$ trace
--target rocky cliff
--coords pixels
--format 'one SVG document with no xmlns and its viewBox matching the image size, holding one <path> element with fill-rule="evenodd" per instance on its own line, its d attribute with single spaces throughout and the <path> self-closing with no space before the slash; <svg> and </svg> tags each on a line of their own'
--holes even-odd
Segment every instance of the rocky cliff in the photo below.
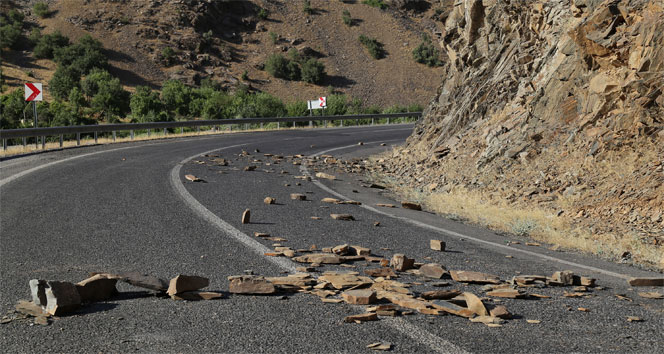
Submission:
<svg viewBox="0 0 664 354">
<path fill-rule="evenodd" d="M 468 206 L 435 206 L 434 195 L 481 195 L 480 203 L 493 204 L 507 210 L 538 210 L 564 226 L 562 239 L 547 239 L 546 226 L 534 225 L 528 233 L 552 242 L 626 260 L 632 258 L 664 268 L 664 145 L 664 2 L 660 0 L 531 0 L 509 1 L 485 0 L 459 0 L 443 15 L 444 25 L 438 39 L 448 58 L 438 96 L 432 101 L 405 147 L 393 152 L 389 159 L 379 159 L 374 167 L 392 180 L 421 192 L 420 197 L 429 199 L 431 208 L 480 220 Z M 495 224 L 488 218 L 485 224 Z"/>
</svg>

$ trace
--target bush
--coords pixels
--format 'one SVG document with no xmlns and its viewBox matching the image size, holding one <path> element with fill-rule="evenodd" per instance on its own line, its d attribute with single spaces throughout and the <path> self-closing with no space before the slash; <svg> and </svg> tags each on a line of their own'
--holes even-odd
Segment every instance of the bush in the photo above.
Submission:
<svg viewBox="0 0 664 354">
<path fill-rule="evenodd" d="M 303 3 L 303 13 L 311 15 L 313 12 L 313 10 L 311 6 L 310 0 L 304 0 Z"/>
<path fill-rule="evenodd" d="M 45 35 L 40 38 L 37 44 L 34 49 L 34 54 L 36 58 L 43 59 L 53 59 L 55 50 L 59 48 L 65 47 L 69 45 L 70 43 L 68 38 L 62 35 L 61 35 L 59 31 L 55 31 L 54 33 Z"/>
<path fill-rule="evenodd" d="M 286 107 L 287 116 L 305 116 L 309 115 L 309 113 L 308 106 L 306 101 L 297 101 L 286 104 L 285 109 Z"/>
<path fill-rule="evenodd" d="M 10 22 L 15 25 L 19 26 L 19 28 L 23 28 L 23 23 L 25 16 L 23 13 L 15 9 L 13 9 L 8 12 L 8 17 Z"/>
<path fill-rule="evenodd" d="M 49 82 L 49 86 L 51 93 L 55 98 L 63 100 L 67 98 L 72 89 L 80 86 L 80 74 L 75 70 L 69 67 L 64 67 L 59 65 L 54 74 L 52 78 Z"/>
<path fill-rule="evenodd" d="M 104 68 L 108 66 L 108 62 L 106 56 L 102 53 L 103 47 L 100 41 L 96 40 L 89 35 L 85 35 L 80 39 L 78 43 L 65 47 L 57 48 L 54 51 L 54 61 L 64 66 L 71 67 L 82 75 L 89 73 L 94 68 Z"/>
<path fill-rule="evenodd" d="M 378 8 L 382 10 L 387 8 L 388 6 L 389 5 L 385 4 L 383 0 L 363 0 L 362 3 L 370 6 Z"/>
<path fill-rule="evenodd" d="M 28 38 L 31 43 L 33 46 L 37 44 L 41 38 L 42 37 L 40 29 L 36 27 L 32 29 L 30 34 Z"/>
<path fill-rule="evenodd" d="M 277 44 L 278 40 L 278 35 L 274 32 L 270 31 L 268 34 L 270 38 L 271 43 L 273 44 Z"/>
<path fill-rule="evenodd" d="M 41 18 L 44 18 L 48 16 L 50 12 L 47 4 L 43 2 L 39 2 L 34 4 L 33 9 L 34 14 Z"/>
<path fill-rule="evenodd" d="M 189 115 L 189 105 L 191 101 L 192 95 L 191 89 L 183 84 L 182 82 L 175 80 L 169 80 L 163 83 L 161 94 L 161 99 L 165 107 L 168 111 L 173 112 L 180 116 L 185 116 Z"/>
<path fill-rule="evenodd" d="M 159 97 L 159 92 L 153 91 L 148 86 L 137 86 L 135 91 L 131 96 L 129 104 L 132 116 L 142 122 L 150 121 L 157 117 L 157 113 L 161 111 L 163 107 Z M 145 119 L 149 116 L 152 119 Z"/>
<path fill-rule="evenodd" d="M 100 86 L 112 80 L 114 78 L 106 70 L 100 69 L 93 69 L 84 79 L 81 84 L 82 90 L 85 95 L 91 98 L 98 93 Z"/>
<path fill-rule="evenodd" d="M 422 41 L 412 52 L 414 60 L 419 63 L 429 65 L 427 66 L 433 67 L 443 65 L 439 58 L 440 54 L 438 50 L 432 42 L 430 37 L 425 34 L 422 39 Z"/>
<path fill-rule="evenodd" d="M 175 59 L 175 54 L 176 54 L 174 49 L 170 47 L 166 47 L 162 49 L 161 56 L 166 65 L 171 65 L 174 63 Z"/>
<path fill-rule="evenodd" d="M 377 41 L 376 39 L 368 37 L 364 35 L 360 35 L 359 40 L 367 49 L 370 55 L 375 59 L 380 59 L 385 57 L 386 53 L 383 48 L 383 44 Z"/>
<path fill-rule="evenodd" d="M 244 70 L 241 76 L 241 79 L 245 81 L 247 81 L 249 78 L 248 71 L 246 70 Z"/>
<path fill-rule="evenodd" d="M 0 27 L 0 49 L 5 48 L 11 48 L 16 49 L 20 43 L 20 39 L 22 34 L 21 27 L 11 24 L 7 24 Z"/>
<path fill-rule="evenodd" d="M 324 64 L 319 61 L 315 59 L 311 58 L 302 65 L 301 76 L 301 80 L 309 83 L 318 84 L 322 82 L 325 76 L 325 68 Z"/>
<path fill-rule="evenodd" d="M 0 128 L 7 129 L 19 128 L 21 125 L 20 121 L 23 119 L 23 110 L 26 106 L 24 99 L 24 92 L 22 87 L 6 95 L 0 97 L 0 115 Z"/>
<path fill-rule="evenodd" d="M 228 105 L 231 103 L 232 99 L 228 94 L 218 91 L 214 91 L 205 101 L 202 108 L 201 112 L 201 116 L 205 119 L 220 119 L 229 118 L 228 109 Z"/>
<path fill-rule="evenodd" d="M 288 79 L 290 76 L 288 65 L 291 62 L 281 54 L 274 54 L 269 56 L 265 64 L 265 70 L 272 76 L 277 78 Z"/>
<path fill-rule="evenodd" d="M 343 23 L 350 27 L 351 26 L 353 21 L 352 20 L 350 12 L 348 10 L 344 10 L 342 16 Z"/>
<path fill-rule="evenodd" d="M 111 115 L 116 115 L 121 116 L 126 114 L 129 110 L 130 93 L 123 88 L 118 78 L 112 78 L 110 81 L 100 81 L 97 93 L 93 96 L 90 102 L 91 107 L 97 112 L 101 114 L 105 114 L 109 123 L 111 119 Z"/>
<path fill-rule="evenodd" d="M 264 20 L 268 18 L 269 14 L 268 10 L 264 9 L 266 8 L 262 8 L 258 11 L 257 16 L 258 18 Z"/>
</svg>

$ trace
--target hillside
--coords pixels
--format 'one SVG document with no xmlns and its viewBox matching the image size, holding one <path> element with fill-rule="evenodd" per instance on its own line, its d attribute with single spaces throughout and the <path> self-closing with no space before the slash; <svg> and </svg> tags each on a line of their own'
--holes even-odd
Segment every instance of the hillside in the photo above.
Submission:
<svg viewBox="0 0 664 354">
<path fill-rule="evenodd" d="M 464 0 L 448 14 L 441 42 L 447 56 L 440 94 L 429 106 L 406 146 L 374 162 L 373 170 L 407 195 L 419 197 L 432 209 L 515 234 L 528 235 L 561 247 L 579 249 L 612 259 L 664 269 L 664 121 L 664 3 L 652 0 L 610 1 L 592 0 L 515 2 Z"/>
<path fill-rule="evenodd" d="M 64 1 L 47 1 L 51 14 L 45 18 L 39 18 L 30 13 L 36 1 L 10 1 L 5 4 L 19 8 L 44 33 L 59 31 L 74 41 L 86 34 L 102 42 L 109 59 L 111 73 L 130 89 L 137 85 L 148 85 L 157 88 L 167 79 L 175 78 L 195 87 L 203 78 L 212 78 L 230 89 L 242 82 L 257 90 L 268 92 L 285 100 L 307 99 L 328 93 L 329 89 L 359 98 L 366 103 L 385 107 L 393 104 L 428 103 L 435 93 L 439 83 L 443 70 L 416 63 L 412 57 L 412 51 L 421 41 L 421 35 L 436 28 L 436 10 L 427 2 L 414 9 L 399 2 L 384 10 L 366 5 L 359 1 L 311 1 L 311 12 L 303 11 L 304 1 L 274 1 L 268 0 L 234 1 L 88 0 L 68 0 Z M 292 48 L 312 54 L 324 63 L 328 75 L 319 85 L 276 79 L 261 68 L 270 54 L 287 52 Z M 51 61 L 34 59 L 28 50 L 4 53 L 3 64 L 6 82 L 10 89 L 28 81 L 49 81 L 56 67 Z M 378 60 L 372 59 L 357 39 L 362 34 L 375 38 L 384 45 L 387 56 Z M 166 48 L 173 48 L 175 53 L 172 63 L 166 63 L 162 54 Z M 343 25 L 342 14 L 344 10 L 350 11 L 353 26 Z M 27 77 L 26 70 L 31 70 L 34 78 Z M 261 8 L 266 11 L 267 16 L 260 16 Z"/>
</svg>

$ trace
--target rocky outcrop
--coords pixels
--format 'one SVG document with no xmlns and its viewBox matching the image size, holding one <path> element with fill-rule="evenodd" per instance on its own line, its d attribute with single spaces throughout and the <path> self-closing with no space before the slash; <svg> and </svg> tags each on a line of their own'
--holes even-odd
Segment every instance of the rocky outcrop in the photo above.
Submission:
<svg viewBox="0 0 664 354">
<path fill-rule="evenodd" d="M 664 96 L 664 3 L 660 0 L 605 0 L 524 1 L 460 0 L 442 18 L 446 20 L 439 41 L 448 58 L 439 94 L 426 110 L 424 118 L 417 125 L 405 148 L 380 163 L 383 171 L 425 191 L 447 192 L 456 186 L 483 191 L 490 197 L 525 206 L 532 205 L 550 210 L 557 215 L 575 217 L 593 232 L 636 236 L 641 241 L 659 248 L 664 242 Z"/>
</svg>

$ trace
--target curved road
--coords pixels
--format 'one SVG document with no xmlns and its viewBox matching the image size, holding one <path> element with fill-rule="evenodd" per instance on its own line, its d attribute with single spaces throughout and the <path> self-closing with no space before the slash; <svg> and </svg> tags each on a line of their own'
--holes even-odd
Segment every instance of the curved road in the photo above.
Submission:
<svg viewBox="0 0 664 354">
<path fill-rule="evenodd" d="M 305 294 L 281 296 L 230 296 L 221 300 L 193 302 L 171 300 L 119 283 L 120 298 L 86 306 L 74 315 L 58 318 L 49 326 L 31 326 L 28 320 L 0 324 L 0 346 L 7 352 L 130 352 L 367 352 L 366 345 L 380 341 L 391 342 L 396 352 L 663 352 L 663 300 L 640 298 L 636 292 L 659 290 L 654 288 L 628 288 L 625 277 L 658 275 L 576 254 L 550 251 L 546 248 L 504 244 L 517 238 L 497 235 L 482 229 L 450 221 L 428 213 L 399 209 L 373 209 L 377 202 L 395 203 L 387 193 L 362 187 L 361 176 L 339 175 L 339 181 L 304 181 L 293 177 L 312 172 L 286 158 L 278 165 L 262 154 L 311 155 L 325 153 L 353 158 L 379 152 L 404 141 L 413 128 L 409 125 L 390 126 L 229 134 L 216 136 L 78 148 L 0 161 L 0 317 L 11 311 L 18 300 L 30 298 L 28 281 L 33 278 L 78 282 L 92 272 L 143 272 L 169 279 L 179 273 L 209 277 L 211 290 L 228 290 L 227 277 L 247 272 L 274 277 L 293 270 L 296 265 L 287 259 L 262 256 L 274 243 L 250 236 L 257 231 L 288 239 L 281 244 L 294 248 L 331 247 L 343 243 L 362 245 L 385 257 L 401 252 L 421 262 L 438 262 L 450 269 L 490 272 L 509 280 L 519 273 L 548 275 L 566 269 L 597 278 L 602 290 L 593 290 L 589 297 L 569 298 L 562 295 L 572 288 L 545 288 L 534 291 L 552 298 L 536 300 L 502 300 L 516 316 L 501 327 L 493 328 L 458 317 L 416 314 L 360 324 L 343 324 L 343 317 L 364 311 L 357 306 L 322 303 L 316 296 Z M 363 205 L 331 205 L 319 202 L 322 198 L 340 196 L 362 201 Z M 414 283 L 414 292 L 433 290 L 430 282 L 408 275 L 398 280 Z M 197 163 L 210 160 L 205 154 L 220 155 L 231 163 L 226 167 Z M 439 253 L 429 249 L 429 239 L 446 240 L 449 252 Z M 357 220 L 352 222 L 330 220 L 329 213 L 351 213 Z M 463 285 L 449 280 L 452 288 L 484 294 L 478 285 Z M 327 266 L 321 270 L 363 271 L 365 262 L 356 262 L 356 269 Z M 249 207 L 253 223 L 240 224 L 241 212 Z M 290 192 L 307 194 L 309 202 L 289 200 Z M 183 176 L 191 173 L 207 183 L 190 183 Z M 265 196 L 276 197 L 278 205 L 264 205 Z M 627 316 L 639 316 L 644 322 L 626 322 Z M 247 164 L 259 165 L 256 171 L 242 171 Z M 621 300 L 614 294 L 623 294 L 634 301 Z M 539 319 L 541 324 L 529 324 L 526 319 Z M 578 307 L 589 308 L 590 312 L 577 311 Z M 243 149 L 251 155 L 239 156 Z"/>
</svg>

